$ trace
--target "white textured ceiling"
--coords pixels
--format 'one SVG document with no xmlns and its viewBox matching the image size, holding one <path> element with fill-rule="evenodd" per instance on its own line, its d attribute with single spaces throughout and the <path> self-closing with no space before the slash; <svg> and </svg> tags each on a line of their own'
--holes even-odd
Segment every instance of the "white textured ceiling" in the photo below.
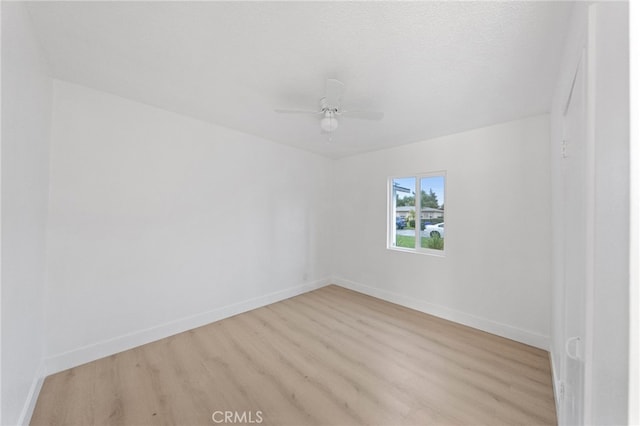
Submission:
<svg viewBox="0 0 640 426">
<path fill-rule="evenodd" d="M 280 142 L 336 157 L 423 140 L 548 111 L 567 24 L 573 3 L 565 2 L 237 2 L 41 2 L 28 6 L 54 77 L 70 81 Z M 320 133 L 318 117 L 275 114 L 273 108 L 315 108 L 324 91 L 325 78 L 336 78 L 345 83 L 344 107 L 384 111 L 385 116 L 381 122 L 342 119 L 331 143 Z"/>
</svg>

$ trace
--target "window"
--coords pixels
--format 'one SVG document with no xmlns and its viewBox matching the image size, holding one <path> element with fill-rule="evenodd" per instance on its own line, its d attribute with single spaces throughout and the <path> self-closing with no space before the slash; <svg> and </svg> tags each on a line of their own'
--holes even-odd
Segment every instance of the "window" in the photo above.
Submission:
<svg viewBox="0 0 640 426">
<path fill-rule="evenodd" d="M 388 248 L 425 253 L 438 254 L 444 254 L 445 234 L 445 171 L 402 177 L 389 178 L 389 199 Z M 416 197 L 416 193 L 421 195 Z"/>
</svg>

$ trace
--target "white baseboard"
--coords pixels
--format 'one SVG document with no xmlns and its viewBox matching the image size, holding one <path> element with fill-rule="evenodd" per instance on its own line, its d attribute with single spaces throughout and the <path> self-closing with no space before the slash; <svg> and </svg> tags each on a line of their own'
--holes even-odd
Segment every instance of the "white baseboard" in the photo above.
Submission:
<svg viewBox="0 0 640 426">
<path fill-rule="evenodd" d="M 523 343 L 545 350 L 549 351 L 549 337 L 533 332 L 515 327 L 439 305 L 416 299 L 396 293 L 372 287 L 349 280 L 338 277 L 334 277 L 332 281 L 337 285 L 384 300 L 451 321 Z"/>
<path fill-rule="evenodd" d="M 45 375 L 46 377 L 44 364 L 41 364 L 33 380 L 23 407 L 17 422 L 20 426 L 29 424 L 35 408 L 38 397 L 44 381 Z"/>
<path fill-rule="evenodd" d="M 129 349 L 158 340 L 226 318 L 314 290 L 329 284 L 331 279 L 325 278 L 243 301 L 221 307 L 146 329 L 137 331 L 62 353 L 51 356 L 45 359 L 45 376 L 52 374 Z"/>
</svg>

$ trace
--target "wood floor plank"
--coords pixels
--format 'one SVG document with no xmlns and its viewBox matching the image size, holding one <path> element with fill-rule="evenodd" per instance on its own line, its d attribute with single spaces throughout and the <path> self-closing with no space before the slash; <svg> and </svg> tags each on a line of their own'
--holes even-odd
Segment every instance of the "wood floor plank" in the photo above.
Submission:
<svg viewBox="0 0 640 426">
<path fill-rule="evenodd" d="M 468 345 L 470 338 L 459 339 L 451 331 L 447 331 L 438 336 L 434 334 L 432 325 L 427 329 L 414 330 L 405 323 L 390 329 L 386 328 L 387 324 L 375 324 L 376 329 L 385 331 L 384 335 L 395 332 L 402 334 L 403 339 L 399 340 L 400 346 L 410 345 L 410 349 L 420 348 L 441 356 L 445 360 L 457 364 L 460 370 L 464 369 L 467 374 L 476 374 L 484 375 L 486 380 L 498 380 L 508 384 L 513 389 L 518 390 L 522 386 L 526 392 L 537 392 L 548 396 L 548 390 L 550 375 L 547 360 L 547 368 L 536 367 L 537 361 L 533 365 L 521 362 L 521 360 L 499 357 L 492 353 L 484 354 L 476 348 Z M 368 320 L 357 319 L 365 313 L 355 311 L 354 319 L 349 324 L 357 324 Z M 496 369 L 489 374 L 485 371 L 488 364 Z M 437 344 L 425 347 L 420 341 Z M 474 350 L 474 356 L 470 357 L 466 354 L 470 350 Z M 338 308 L 332 306 L 328 308 L 339 312 Z M 313 305 L 309 305 L 310 310 L 314 310 Z M 340 312 L 341 316 L 349 313 Z M 375 336 L 371 336 L 371 340 L 375 340 Z M 512 345 L 516 342 L 507 341 Z M 417 334 L 419 340 L 414 339 Z M 527 348 L 525 345 L 516 344 Z M 554 401 L 551 397 L 548 401 Z M 435 319 L 443 322 L 444 320 Z"/>
<path fill-rule="evenodd" d="M 31 421 L 31 425 L 215 425 L 212 416 L 215 411 L 219 422 L 227 411 L 239 416 L 225 423 L 283 425 L 556 425 L 555 411 L 548 352 L 335 286 L 328 286 L 317 290 L 83 365 L 46 378 Z"/>
</svg>

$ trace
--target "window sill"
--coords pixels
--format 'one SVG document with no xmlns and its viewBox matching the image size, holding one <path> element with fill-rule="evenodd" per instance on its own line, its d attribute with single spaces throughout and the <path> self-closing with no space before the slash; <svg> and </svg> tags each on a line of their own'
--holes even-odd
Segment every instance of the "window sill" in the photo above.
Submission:
<svg viewBox="0 0 640 426">
<path fill-rule="evenodd" d="M 415 254 L 431 256 L 445 258 L 445 251 L 443 250 L 427 249 L 419 250 L 399 247 L 387 246 L 387 250 L 398 252 L 411 253 Z"/>
</svg>

